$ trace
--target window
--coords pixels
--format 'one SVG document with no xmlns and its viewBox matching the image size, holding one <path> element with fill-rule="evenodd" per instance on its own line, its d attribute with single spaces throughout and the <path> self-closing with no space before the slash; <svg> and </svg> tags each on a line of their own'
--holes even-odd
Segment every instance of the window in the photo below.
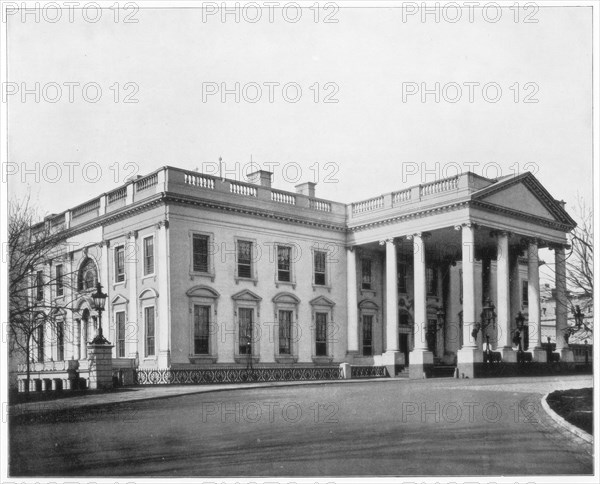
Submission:
<svg viewBox="0 0 600 484">
<path fill-rule="evenodd" d="M 289 310 L 279 310 L 279 355 L 291 355 L 291 336 L 292 316 L 293 312 Z"/>
<path fill-rule="evenodd" d="M 407 267 L 405 263 L 401 263 L 397 265 L 398 288 L 398 293 L 407 293 Z"/>
<path fill-rule="evenodd" d="M 155 356 L 155 321 L 154 306 L 144 307 L 145 325 L 145 340 L 146 345 L 145 357 Z"/>
<path fill-rule="evenodd" d="M 143 246 L 144 268 L 144 275 L 149 275 L 154 273 L 154 237 L 150 236 L 143 239 Z"/>
<path fill-rule="evenodd" d="M 438 282 L 437 272 L 437 268 L 433 267 L 426 267 L 426 276 L 427 296 L 437 296 Z"/>
<path fill-rule="evenodd" d="M 362 354 L 365 356 L 372 356 L 372 335 L 373 319 L 373 315 L 363 315 L 363 329 Z"/>
<path fill-rule="evenodd" d="M 36 276 L 36 300 L 40 301 L 42 300 L 44 296 L 43 285 L 43 272 L 41 271 L 37 271 Z"/>
<path fill-rule="evenodd" d="M 326 285 L 326 262 L 327 252 L 318 250 L 314 252 L 314 285 Z"/>
<path fill-rule="evenodd" d="M 366 289 L 368 290 L 372 289 L 372 263 L 371 259 L 362 259 L 361 262 L 362 275 L 361 279 L 362 283 L 362 289 Z"/>
<path fill-rule="evenodd" d="M 238 277 L 247 278 L 252 278 L 252 242 L 248 241 L 238 241 L 238 248 L 237 252 L 238 258 L 237 262 L 238 270 Z"/>
<path fill-rule="evenodd" d="M 194 354 L 209 354 L 209 339 L 210 311 L 211 307 L 206 305 L 194 305 Z"/>
<path fill-rule="evenodd" d="M 116 319 L 117 341 L 117 357 L 121 358 L 125 357 L 125 337 L 126 333 L 125 322 L 125 311 L 121 311 L 116 313 Z"/>
<path fill-rule="evenodd" d="M 115 282 L 123 282 L 125 279 L 124 251 L 124 246 L 120 246 L 115 248 L 114 254 L 115 260 Z"/>
<path fill-rule="evenodd" d="M 527 280 L 523 280 L 522 283 L 522 304 L 524 305 L 528 305 L 528 282 Z"/>
<path fill-rule="evenodd" d="M 82 264 L 78 276 L 78 290 L 81 291 L 87 290 L 94 289 L 98 280 L 96 264 L 91 258 L 87 258 Z"/>
<path fill-rule="evenodd" d="M 37 350 L 37 362 L 44 362 L 44 347 L 45 343 L 44 332 L 44 327 L 41 323 L 37 328 L 36 332 Z"/>
<path fill-rule="evenodd" d="M 58 321 L 57 324 L 57 361 L 64 361 L 64 321 Z"/>
<path fill-rule="evenodd" d="M 57 265 L 55 270 L 56 272 L 56 295 L 58 296 L 62 296 L 64 291 L 63 276 L 63 265 L 61 264 L 62 265 Z"/>
<path fill-rule="evenodd" d="M 327 356 L 327 313 L 317 312 L 315 316 L 316 318 L 316 356 Z"/>
<path fill-rule="evenodd" d="M 277 280 L 281 282 L 291 282 L 291 247 L 285 246 L 277 246 L 277 261 L 278 267 Z"/>
<path fill-rule="evenodd" d="M 208 272 L 209 270 L 208 245 L 209 243 L 209 237 L 204 235 L 194 234 L 193 237 L 193 272 Z"/>
<path fill-rule="evenodd" d="M 253 330 L 253 308 L 239 308 L 238 312 L 239 316 L 239 353 L 242 355 L 248 355 L 252 354 Z"/>
</svg>

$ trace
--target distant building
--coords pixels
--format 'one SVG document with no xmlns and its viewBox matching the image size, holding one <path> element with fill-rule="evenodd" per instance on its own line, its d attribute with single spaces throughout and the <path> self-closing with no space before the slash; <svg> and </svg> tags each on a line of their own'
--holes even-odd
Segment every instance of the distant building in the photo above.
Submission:
<svg viewBox="0 0 600 484">
<path fill-rule="evenodd" d="M 48 328 L 40 328 L 40 347 L 34 350 L 36 378 L 74 368 L 85 378 L 87 346 L 98 328 L 96 314 L 90 296 L 99 280 L 109 298 L 103 318 L 104 334 L 113 345 L 114 371 L 185 369 L 256 366 L 286 368 L 339 365 L 342 361 L 361 366 L 409 367 L 411 377 L 421 377 L 433 364 L 456 365 L 468 376 L 483 362 L 482 348 L 487 338 L 506 363 L 516 362 L 517 313 L 526 309 L 527 318 L 521 330 L 535 361 L 546 361 L 542 343 L 538 248 L 553 248 L 556 254 L 558 299 L 566 296 L 564 252 L 569 231 L 576 225 L 561 203 L 553 198 L 531 173 L 491 180 L 469 172 L 346 205 L 316 197 L 314 182 L 302 183 L 294 194 L 271 187 L 271 174 L 262 170 L 250 175 L 250 184 L 171 167 L 164 167 L 44 221 L 63 235 L 71 249 L 39 270 L 76 275 L 63 289 L 41 285 L 32 297 L 77 299 L 72 312 L 65 312 L 61 333 L 53 336 Z M 557 304 L 557 334 L 567 325 L 567 311 Z M 557 349 L 565 362 L 573 359 L 567 344 L 558 338 Z M 481 320 L 488 298 L 494 306 L 494 320 Z"/>
</svg>

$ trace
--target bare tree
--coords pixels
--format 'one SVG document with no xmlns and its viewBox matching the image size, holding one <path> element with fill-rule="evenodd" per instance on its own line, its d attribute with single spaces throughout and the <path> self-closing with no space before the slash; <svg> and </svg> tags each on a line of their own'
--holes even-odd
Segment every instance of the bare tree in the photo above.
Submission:
<svg viewBox="0 0 600 484">
<path fill-rule="evenodd" d="M 77 293 L 71 290 L 72 274 L 65 271 L 56 270 L 56 265 L 68 266 L 57 261 L 66 254 L 66 242 L 60 237 L 61 225 L 53 225 L 52 220 L 36 223 L 38 219 L 37 213 L 30 205 L 29 196 L 21 200 L 10 200 L 8 207 L 8 244 L 9 282 L 9 321 L 8 328 L 11 353 L 20 352 L 26 364 L 26 391 L 29 390 L 30 375 L 33 358 L 32 351 L 35 346 L 44 344 L 39 340 L 45 328 L 51 327 L 53 335 L 62 332 L 64 339 L 64 324 L 66 313 L 72 309 L 72 296 Z M 55 265 L 52 271 L 53 260 Z"/>
<path fill-rule="evenodd" d="M 570 233 L 571 249 L 566 258 L 566 273 L 569 290 L 569 310 L 572 315 L 588 313 L 593 306 L 594 285 L 593 262 L 593 210 L 586 206 L 585 202 L 581 197 L 578 202 L 579 206 L 578 226 Z M 588 322 L 584 317 L 575 318 L 575 326 L 569 327 L 565 336 L 567 339 L 576 332 L 583 332 L 585 337 L 591 336 L 593 329 L 591 324 L 592 318 L 588 318 Z"/>
</svg>

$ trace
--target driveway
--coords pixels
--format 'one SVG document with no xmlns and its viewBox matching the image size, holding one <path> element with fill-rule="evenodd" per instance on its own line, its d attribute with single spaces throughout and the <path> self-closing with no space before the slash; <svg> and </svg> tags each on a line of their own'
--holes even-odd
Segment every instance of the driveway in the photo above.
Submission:
<svg viewBox="0 0 600 484">
<path fill-rule="evenodd" d="M 47 415 L 12 416 L 10 420 L 10 473 L 14 476 L 174 476 L 435 476 L 592 474 L 593 468 L 592 449 L 558 428 L 541 408 L 540 400 L 543 394 L 556 389 L 592 387 L 592 376 L 464 380 L 446 379 L 418 380 L 393 380 L 228 390 L 82 408 L 75 406 Z"/>
</svg>

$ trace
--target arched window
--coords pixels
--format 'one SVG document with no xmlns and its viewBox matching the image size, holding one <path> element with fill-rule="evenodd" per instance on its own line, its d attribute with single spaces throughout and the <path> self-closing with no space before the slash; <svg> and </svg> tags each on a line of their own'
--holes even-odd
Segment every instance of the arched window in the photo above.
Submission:
<svg viewBox="0 0 600 484">
<path fill-rule="evenodd" d="M 90 258 L 86 258 L 83 262 L 79 270 L 78 277 L 78 290 L 83 291 L 87 290 L 94 289 L 98 281 L 98 273 L 97 268 L 95 262 Z"/>
</svg>

